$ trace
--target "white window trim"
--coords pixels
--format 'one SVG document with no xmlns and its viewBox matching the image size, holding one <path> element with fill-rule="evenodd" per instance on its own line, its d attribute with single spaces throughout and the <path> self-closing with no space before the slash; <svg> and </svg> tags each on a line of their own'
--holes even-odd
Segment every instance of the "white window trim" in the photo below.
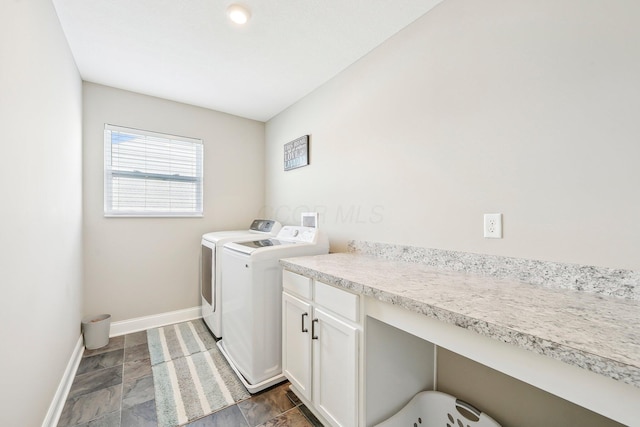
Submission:
<svg viewBox="0 0 640 427">
<path fill-rule="evenodd" d="M 203 186 L 204 178 L 203 162 L 204 160 L 204 146 L 203 141 L 199 139 L 155 132 L 127 127 L 105 124 L 104 131 L 104 208 L 103 206 L 104 217 L 144 217 L 167 218 L 201 218 L 204 214 Z M 178 177 L 171 175 L 129 172 L 116 172 L 117 175 L 135 177 L 132 175 L 147 176 L 154 175 L 157 179 L 164 180 L 182 182 L 194 182 L 198 185 L 196 190 L 199 194 L 196 198 L 198 204 L 196 208 L 196 212 L 164 212 L 142 211 L 114 211 L 111 207 L 108 199 L 108 195 L 112 194 L 112 177 L 115 173 L 111 169 L 111 159 L 112 141 L 107 131 L 116 131 L 140 135 L 186 142 L 200 145 L 200 154 L 196 159 L 197 163 L 196 166 L 199 177 Z"/>
</svg>

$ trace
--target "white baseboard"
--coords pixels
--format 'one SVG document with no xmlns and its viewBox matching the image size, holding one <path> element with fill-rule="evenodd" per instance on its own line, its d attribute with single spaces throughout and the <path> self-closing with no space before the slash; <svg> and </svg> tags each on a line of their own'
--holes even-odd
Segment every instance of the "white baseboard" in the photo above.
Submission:
<svg viewBox="0 0 640 427">
<path fill-rule="evenodd" d="M 58 423 L 61 415 L 70 389 L 74 379 L 81 360 L 84 349 L 83 339 L 82 335 L 80 335 L 64 373 L 41 427 L 55 427 Z"/>
<path fill-rule="evenodd" d="M 130 319 L 122 321 L 112 322 L 110 328 L 110 337 L 119 336 L 148 329 L 191 320 L 201 318 L 201 307 L 199 306 L 185 309 L 153 315 Z"/>
</svg>

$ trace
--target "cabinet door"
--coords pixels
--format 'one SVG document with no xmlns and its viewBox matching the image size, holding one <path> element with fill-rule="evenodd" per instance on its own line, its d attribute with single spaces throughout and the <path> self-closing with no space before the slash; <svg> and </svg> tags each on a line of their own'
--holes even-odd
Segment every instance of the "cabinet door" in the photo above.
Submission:
<svg viewBox="0 0 640 427">
<path fill-rule="evenodd" d="M 307 400 L 311 400 L 311 377 L 312 373 L 311 366 L 311 308 L 310 304 L 290 295 L 286 291 L 283 295 L 282 348 L 282 365 L 283 373 L 295 387 Z"/>
<path fill-rule="evenodd" d="M 315 335 L 313 341 L 313 370 L 314 374 L 313 393 L 313 400 L 315 408 L 334 426 L 349 427 L 354 427 L 358 425 L 357 413 L 358 409 L 358 328 L 332 315 L 317 306 L 314 311 L 313 331 Z"/>
</svg>

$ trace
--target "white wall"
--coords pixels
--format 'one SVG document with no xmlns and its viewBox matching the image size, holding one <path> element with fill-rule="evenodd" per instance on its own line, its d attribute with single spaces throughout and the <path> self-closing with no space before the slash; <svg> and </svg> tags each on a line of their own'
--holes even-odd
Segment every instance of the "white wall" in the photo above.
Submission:
<svg viewBox="0 0 640 427">
<path fill-rule="evenodd" d="M 624 427 L 621 424 L 577 405 L 561 399 L 547 392 L 530 386 L 522 382 L 443 348 L 438 348 L 438 390 L 471 403 L 497 420 L 501 426 L 534 427 L 546 426 L 551 427 L 569 426 L 592 427 Z"/>
<path fill-rule="evenodd" d="M 0 1 L 2 24 L 0 29 L 0 126 L 2 133 L 0 144 L 0 198 L 2 205 L 0 212 L 0 322 L 2 380 L 0 426 L 36 426 L 42 423 L 80 335 L 82 288 L 82 208 L 81 81 L 53 7 L 49 0 L 10 1 Z"/>
<path fill-rule="evenodd" d="M 640 119 L 640 4 L 632 0 L 597 1 L 559 0 L 447 0 L 400 33 L 266 124 L 266 211 L 285 223 L 298 222 L 299 212 L 314 209 L 321 213 L 321 226 L 329 233 L 333 251 L 342 251 L 350 238 L 434 248 L 640 270 L 640 166 Z M 443 352 L 438 363 L 438 388 L 462 395 L 507 425 L 525 424 L 524 419 L 548 425 L 562 424 L 553 414 L 570 414 L 588 425 L 610 425 L 607 420 L 555 398 L 551 412 L 539 411 L 551 404 L 548 396 L 538 390 L 477 367 L 473 367 Z M 283 173 L 283 144 L 305 134 L 311 134 L 310 166 Z M 504 213 L 504 240 L 482 239 L 482 214 L 498 212 Z M 515 391 L 520 403 L 515 414 L 502 403 Z M 465 393 L 465 380 L 482 379 L 475 387 L 492 392 Z"/>
<path fill-rule="evenodd" d="M 218 112 L 85 82 L 83 107 L 84 163 L 84 205 L 85 287 L 84 314 L 111 313 L 113 322 L 198 306 L 200 302 L 198 277 L 200 242 L 202 234 L 209 231 L 231 229 L 247 229 L 264 204 L 264 124 Z M 103 213 L 103 134 L 105 123 L 203 139 L 204 143 L 204 218 L 104 218 Z"/>
<path fill-rule="evenodd" d="M 348 239 L 363 239 L 445 249 L 640 270 L 640 191 L 640 143 L 640 49 L 640 3 L 630 0 L 598 1 L 559 0 L 487 1 L 447 0 L 319 89 L 266 123 L 266 211 L 285 223 L 298 222 L 298 212 L 315 208 L 322 213 L 321 226 L 328 231 L 334 251 L 342 251 Z M 311 166 L 287 172 L 282 171 L 283 144 L 305 134 L 311 134 Z M 504 213 L 504 240 L 482 239 L 482 213 Z"/>
</svg>

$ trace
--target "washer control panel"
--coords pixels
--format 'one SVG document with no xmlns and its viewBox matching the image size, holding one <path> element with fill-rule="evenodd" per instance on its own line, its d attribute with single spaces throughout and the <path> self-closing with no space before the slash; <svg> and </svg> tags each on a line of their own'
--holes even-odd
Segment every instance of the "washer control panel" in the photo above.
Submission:
<svg viewBox="0 0 640 427">
<path fill-rule="evenodd" d="M 312 243 L 315 241 L 316 237 L 317 229 L 313 227 L 295 226 L 284 226 L 278 234 L 277 239 L 292 241 Z"/>
</svg>

